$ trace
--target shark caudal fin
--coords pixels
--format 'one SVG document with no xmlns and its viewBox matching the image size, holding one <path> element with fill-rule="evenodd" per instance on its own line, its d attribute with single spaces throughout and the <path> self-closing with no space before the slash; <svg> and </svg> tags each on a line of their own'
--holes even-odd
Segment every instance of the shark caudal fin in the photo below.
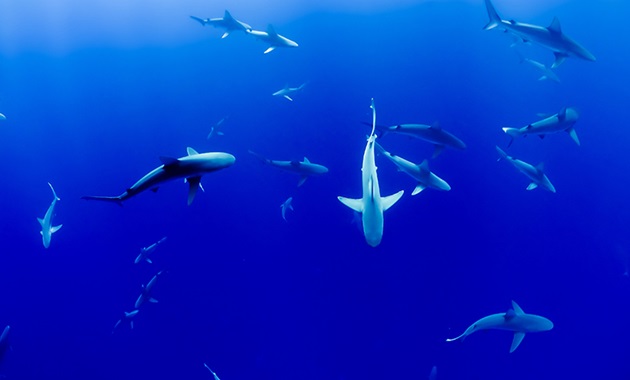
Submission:
<svg viewBox="0 0 630 380">
<path fill-rule="evenodd" d="M 458 336 L 454 338 L 450 338 L 446 339 L 446 342 L 452 342 L 461 339 L 463 340 L 467 335 L 467 331 L 465 331 L 465 332 Z"/>
<path fill-rule="evenodd" d="M 122 200 L 123 202 L 122 195 L 120 196 L 113 196 L 115 197 L 107 196 L 82 196 L 81 199 L 90 200 L 95 200 L 108 202 L 113 203 L 115 203 L 122 207 Z"/>
<path fill-rule="evenodd" d="M 482 28 L 485 30 L 490 30 L 495 28 L 500 24 L 501 20 L 500 16 L 499 16 L 490 0 L 485 0 L 485 3 L 489 18 L 489 22 Z"/>
<path fill-rule="evenodd" d="M 58 201 L 61 199 L 57 196 L 57 195 L 53 187 L 50 182 L 48 184 L 52 191 L 54 199 Z"/>
</svg>

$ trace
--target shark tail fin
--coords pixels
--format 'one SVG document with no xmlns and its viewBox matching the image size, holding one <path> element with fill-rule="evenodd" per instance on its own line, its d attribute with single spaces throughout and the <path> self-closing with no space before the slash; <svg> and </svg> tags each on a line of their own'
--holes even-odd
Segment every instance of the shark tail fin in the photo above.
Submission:
<svg viewBox="0 0 630 380">
<path fill-rule="evenodd" d="M 123 203 L 122 202 L 122 196 L 117 196 L 113 197 L 109 196 L 82 196 L 81 199 L 90 200 L 95 200 L 104 201 L 108 202 L 115 203 L 122 207 Z"/>
<path fill-rule="evenodd" d="M 502 129 L 505 133 L 511 137 L 511 139 L 508 145 L 508 149 L 510 147 L 514 139 L 514 138 L 518 137 L 522 135 L 519 130 L 518 128 L 504 127 Z"/>
<path fill-rule="evenodd" d="M 53 187 L 49 181 L 48 184 L 50 187 L 52 191 L 53 195 L 55 199 L 55 200 L 59 201 L 60 199 L 57 195 Z"/>
<path fill-rule="evenodd" d="M 488 24 L 485 25 L 483 29 L 485 30 L 489 30 L 493 29 L 497 27 L 501 21 L 501 19 L 493 5 L 490 0 L 485 0 L 485 4 L 488 12 L 489 20 Z"/>
</svg>

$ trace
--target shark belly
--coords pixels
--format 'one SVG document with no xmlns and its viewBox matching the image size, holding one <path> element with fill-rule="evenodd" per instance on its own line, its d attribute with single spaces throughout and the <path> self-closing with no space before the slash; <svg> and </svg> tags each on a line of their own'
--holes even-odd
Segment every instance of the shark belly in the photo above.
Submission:
<svg viewBox="0 0 630 380">
<path fill-rule="evenodd" d="M 369 246 L 375 247 L 379 245 L 382 239 L 384 222 L 383 213 L 379 200 L 373 198 L 364 200 L 364 210 L 362 214 L 362 221 L 365 239 Z"/>
</svg>

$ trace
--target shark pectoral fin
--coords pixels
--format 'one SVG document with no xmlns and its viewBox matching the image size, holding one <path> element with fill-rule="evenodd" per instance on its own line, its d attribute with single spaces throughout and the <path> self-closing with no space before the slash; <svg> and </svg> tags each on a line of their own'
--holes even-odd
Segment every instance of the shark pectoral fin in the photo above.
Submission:
<svg viewBox="0 0 630 380">
<path fill-rule="evenodd" d="M 514 352 L 518 347 L 524 338 L 526 334 L 522 332 L 515 332 L 510 350 L 510 353 Z"/>
<path fill-rule="evenodd" d="M 194 199 L 198 189 L 200 187 L 200 183 L 201 177 L 188 177 L 187 181 L 189 185 L 188 200 L 187 199 L 188 205 L 191 205 Z"/>
<path fill-rule="evenodd" d="M 580 146 L 580 142 L 576 132 L 574 128 L 573 129 L 572 127 L 568 129 L 567 132 L 569 135 L 578 146 Z"/>
<path fill-rule="evenodd" d="M 275 51 L 275 46 L 271 46 L 265 50 L 263 54 L 267 54 L 273 51 L 274 49 Z"/>
<path fill-rule="evenodd" d="M 557 68 L 559 66 L 565 61 L 568 56 L 567 55 L 562 53 L 554 52 L 555 60 L 551 67 L 553 69 Z"/>
<path fill-rule="evenodd" d="M 404 193 L 404 189 L 392 195 L 385 197 L 381 198 L 383 211 L 386 211 L 392 206 L 401 198 Z"/>
<path fill-rule="evenodd" d="M 415 188 L 412 193 L 412 196 L 416 195 L 426 189 L 426 188 L 427 187 L 420 183 L 418 183 L 418 184 Z"/>
<path fill-rule="evenodd" d="M 527 187 L 526 190 L 532 190 L 537 188 L 539 186 L 535 183 L 534 182 L 530 183 Z"/>
<path fill-rule="evenodd" d="M 52 227 L 51 228 L 50 230 L 51 234 L 56 232 L 60 229 L 62 228 L 63 224 L 60 224 L 60 225 Z"/>
<path fill-rule="evenodd" d="M 546 75 L 544 75 L 542 76 L 537 80 L 541 81 L 549 79 Z"/>
<path fill-rule="evenodd" d="M 145 260 L 150 264 L 152 264 L 152 260 L 151 259 L 147 257 Z"/>
<path fill-rule="evenodd" d="M 361 199 L 353 199 L 340 196 L 338 196 L 338 200 L 345 205 L 351 209 L 357 212 L 362 213 L 363 211 L 363 200 Z"/>
<path fill-rule="evenodd" d="M 223 39 L 227 37 L 229 35 L 229 31 L 226 31 L 222 36 L 221 38 Z"/>
<path fill-rule="evenodd" d="M 308 178 L 308 176 L 302 176 L 298 182 L 298 185 L 297 186 L 299 187 L 304 184 L 304 183 Z"/>
<path fill-rule="evenodd" d="M 44 225 L 44 220 L 41 218 L 37 218 L 38 221 L 43 228 Z"/>
<path fill-rule="evenodd" d="M 148 301 L 148 302 L 153 303 L 158 303 L 158 300 L 154 299 L 156 298 L 150 297 Z"/>
<path fill-rule="evenodd" d="M 287 95 L 284 95 L 283 97 L 290 101 L 293 101 L 293 99 Z"/>
<path fill-rule="evenodd" d="M 440 145 L 436 144 L 434 150 L 434 154 L 433 152 L 432 158 L 436 158 L 444 149 L 445 147 L 444 145 Z"/>
</svg>

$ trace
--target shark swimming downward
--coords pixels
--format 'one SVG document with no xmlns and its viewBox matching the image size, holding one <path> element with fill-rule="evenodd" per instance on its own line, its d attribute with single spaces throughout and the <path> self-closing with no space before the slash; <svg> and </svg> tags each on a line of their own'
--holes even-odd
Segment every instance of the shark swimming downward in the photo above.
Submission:
<svg viewBox="0 0 630 380">
<path fill-rule="evenodd" d="M 544 317 L 532 314 L 526 314 L 519 306 L 516 302 L 512 301 L 512 308 L 504 313 L 493 314 L 480 319 L 467 328 L 464 333 L 457 337 L 445 340 L 451 342 L 459 339 L 463 339 L 468 336 L 477 331 L 491 329 L 495 329 L 513 331 L 514 335 L 510 350 L 510 353 L 514 352 L 518 347 L 527 333 L 547 331 L 553 329 L 553 323 L 548 319 Z"/>
<path fill-rule="evenodd" d="M 367 243 L 374 248 L 379 245 L 382 239 L 384 223 L 383 213 L 396 203 L 404 193 L 404 189 L 392 195 L 385 197 L 381 197 L 374 152 L 377 135 L 375 134 L 376 126 L 376 112 L 373 98 L 371 105 L 373 116 L 372 130 L 370 136 L 368 137 L 364 153 L 361 171 L 362 173 L 362 198 L 358 199 L 354 199 L 338 196 L 338 200 L 345 205 L 355 211 L 361 214 L 364 235 Z"/>
<path fill-rule="evenodd" d="M 120 195 L 116 196 L 83 196 L 82 199 L 107 201 L 122 205 L 122 202 L 146 190 L 150 189 L 156 191 L 159 185 L 165 182 L 175 179 L 184 178 L 189 185 L 188 200 L 188 206 L 192 203 L 199 187 L 203 188 L 200 183 L 202 175 L 220 170 L 233 165 L 235 161 L 235 157 L 229 153 L 218 152 L 198 153 L 194 149 L 189 147 L 187 150 L 188 155 L 180 158 L 160 157 L 163 164 L 145 175 L 129 188 Z"/>
<path fill-rule="evenodd" d="M 60 199 L 57 195 L 52 185 L 48 183 L 52 191 L 53 195 L 53 199 L 43 218 L 37 218 L 42 228 L 40 232 L 42 238 L 43 244 L 45 248 L 49 248 L 51 242 L 52 234 L 58 231 L 62 228 L 62 224 L 56 226 L 52 226 L 52 219 L 55 212 L 55 208 L 56 204 Z"/>
</svg>

